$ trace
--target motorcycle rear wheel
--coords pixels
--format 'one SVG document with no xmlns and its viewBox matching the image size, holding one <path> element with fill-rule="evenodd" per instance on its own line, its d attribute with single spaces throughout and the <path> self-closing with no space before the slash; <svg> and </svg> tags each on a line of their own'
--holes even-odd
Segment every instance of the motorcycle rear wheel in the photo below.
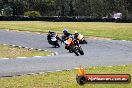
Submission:
<svg viewBox="0 0 132 88">
<path fill-rule="evenodd" d="M 81 47 L 80 47 L 78 51 L 81 55 L 84 55 L 84 52 Z"/>
</svg>

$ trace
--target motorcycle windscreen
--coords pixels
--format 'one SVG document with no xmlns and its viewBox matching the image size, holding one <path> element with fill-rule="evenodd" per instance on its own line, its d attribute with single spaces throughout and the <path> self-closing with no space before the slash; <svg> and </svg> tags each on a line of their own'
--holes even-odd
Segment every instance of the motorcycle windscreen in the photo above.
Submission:
<svg viewBox="0 0 132 88">
<path fill-rule="evenodd" d="M 51 37 L 51 41 L 56 41 L 58 40 L 54 37 Z"/>
</svg>

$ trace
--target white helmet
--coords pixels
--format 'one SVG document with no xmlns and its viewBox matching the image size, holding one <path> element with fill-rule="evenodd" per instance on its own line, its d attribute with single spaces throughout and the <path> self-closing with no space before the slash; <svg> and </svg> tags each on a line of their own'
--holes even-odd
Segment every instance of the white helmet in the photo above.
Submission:
<svg viewBox="0 0 132 88">
<path fill-rule="evenodd" d="M 76 30 L 75 33 L 78 33 Z"/>
<path fill-rule="evenodd" d="M 64 28 L 63 32 L 68 32 L 68 29 Z"/>
</svg>

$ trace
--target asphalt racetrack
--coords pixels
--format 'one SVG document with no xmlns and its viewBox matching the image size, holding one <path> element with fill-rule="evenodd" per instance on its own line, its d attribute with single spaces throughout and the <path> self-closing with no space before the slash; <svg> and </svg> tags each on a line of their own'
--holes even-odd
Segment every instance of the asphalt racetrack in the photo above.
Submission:
<svg viewBox="0 0 132 88">
<path fill-rule="evenodd" d="M 109 40 L 103 39 L 91 39 L 89 38 L 87 39 L 88 43 L 87 45 L 82 45 L 85 55 L 83 56 L 77 56 L 73 53 L 69 53 L 68 51 L 64 49 L 64 45 L 59 48 L 52 48 L 52 46 L 48 44 L 47 40 L 46 39 L 46 35 L 42 34 L 33 33 L 25 32 L 19 32 L 3 30 L 0 30 L 0 44 L 13 44 L 27 47 L 41 49 L 49 50 L 60 53 L 59 54 L 59 55 L 48 57 L 36 57 L 25 59 L 13 59 L 15 60 L 10 59 L 8 60 L 0 59 L 0 77 L 5 76 L 13 76 L 18 75 L 31 73 L 44 72 L 60 70 L 73 69 L 82 65 L 83 67 L 100 66 L 106 66 L 119 65 L 132 64 L 132 42 L 130 41 Z"/>
</svg>

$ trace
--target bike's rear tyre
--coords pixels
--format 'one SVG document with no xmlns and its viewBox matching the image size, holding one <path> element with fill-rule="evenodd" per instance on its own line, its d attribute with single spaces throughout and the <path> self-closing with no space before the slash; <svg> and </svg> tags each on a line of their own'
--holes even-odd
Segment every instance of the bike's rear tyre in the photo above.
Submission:
<svg viewBox="0 0 132 88">
<path fill-rule="evenodd" d="M 74 51 L 74 53 L 78 56 L 79 56 L 78 52 Z"/>
<path fill-rule="evenodd" d="M 80 54 L 83 55 L 84 55 L 84 52 L 83 51 L 79 51 Z"/>
<path fill-rule="evenodd" d="M 78 52 L 82 55 L 84 55 L 84 52 L 81 47 Z"/>
<path fill-rule="evenodd" d="M 70 48 L 69 51 L 70 53 L 74 53 L 73 52 Z"/>
<path fill-rule="evenodd" d="M 57 41 L 55 44 L 55 47 L 60 47 L 60 46 Z"/>
<path fill-rule="evenodd" d="M 87 42 L 88 41 L 84 40 L 84 44 L 87 44 Z"/>
</svg>

